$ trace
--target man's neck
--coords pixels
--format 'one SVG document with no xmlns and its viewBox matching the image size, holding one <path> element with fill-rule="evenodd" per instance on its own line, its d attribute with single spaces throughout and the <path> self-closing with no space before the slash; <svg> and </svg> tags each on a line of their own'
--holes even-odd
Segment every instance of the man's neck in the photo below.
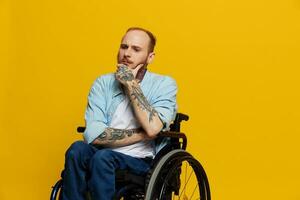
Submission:
<svg viewBox="0 0 300 200">
<path fill-rule="evenodd" d="M 142 69 L 141 67 L 137 73 L 136 78 L 138 81 L 139 82 L 141 82 L 143 79 L 146 73 L 147 69 L 146 67 L 142 67 Z"/>
</svg>

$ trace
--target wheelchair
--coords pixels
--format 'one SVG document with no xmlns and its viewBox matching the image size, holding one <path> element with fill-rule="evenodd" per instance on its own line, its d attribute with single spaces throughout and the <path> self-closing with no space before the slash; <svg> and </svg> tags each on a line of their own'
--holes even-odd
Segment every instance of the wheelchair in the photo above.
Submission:
<svg viewBox="0 0 300 200">
<path fill-rule="evenodd" d="M 185 151 L 187 143 L 187 139 L 184 133 L 180 133 L 180 125 L 181 121 L 188 121 L 189 117 L 186 115 L 181 113 L 177 113 L 176 117 L 170 127 L 170 131 L 163 132 L 159 133 L 157 140 L 166 139 L 170 141 L 159 151 L 151 162 L 151 167 L 149 171 L 146 175 L 142 176 L 134 174 L 125 170 L 116 170 L 116 192 L 113 200 L 167 200 L 180 199 L 185 200 L 189 199 L 202 200 L 210 200 L 211 196 L 208 179 L 205 171 L 201 164 L 192 155 Z M 50 200 L 61 200 L 60 192 L 62 187 L 62 178 L 52 187 L 52 190 Z M 81 133 L 84 131 L 85 127 L 78 127 L 77 131 Z M 91 199 L 88 192 L 87 194 L 87 200 Z"/>
</svg>

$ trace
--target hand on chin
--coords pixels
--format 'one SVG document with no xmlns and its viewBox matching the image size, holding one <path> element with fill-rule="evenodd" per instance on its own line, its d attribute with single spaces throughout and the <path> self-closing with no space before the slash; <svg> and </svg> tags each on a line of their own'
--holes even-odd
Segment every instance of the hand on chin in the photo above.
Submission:
<svg viewBox="0 0 300 200">
<path fill-rule="evenodd" d="M 142 63 L 137 65 L 133 68 L 131 68 L 132 71 L 134 75 L 135 78 L 138 72 L 144 65 L 143 63 Z"/>
<path fill-rule="evenodd" d="M 145 65 L 142 63 L 136 65 L 135 63 L 129 63 L 131 64 L 124 62 L 122 62 L 118 64 L 117 67 L 119 68 L 121 66 L 125 66 L 130 70 L 131 70 L 134 76 L 135 78 L 139 70 L 140 69 Z"/>
</svg>

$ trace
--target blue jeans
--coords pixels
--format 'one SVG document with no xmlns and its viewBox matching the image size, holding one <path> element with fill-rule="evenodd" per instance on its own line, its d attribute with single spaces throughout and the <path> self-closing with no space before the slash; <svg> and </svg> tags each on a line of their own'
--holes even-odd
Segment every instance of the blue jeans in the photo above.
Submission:
<svg viewBox="0 0 300 200">
<path fill-rule="evenodd" d="M 78 141 L 73 143 L 67 151 L 65 157 L 65 167 L 64 172 L 62 175 L 63 180 L 62 195 L 62 200 L 85 200 L 87 191 L 89 191 L 93 200 L 112 200 L 115 192 L 115 169 L 126 169 L 138 175 L 142 175 L 148 172 L 150 164 L 142 159 L 133 157 L 108 149 L 99 149 L 82 141 Z"/>
</svg>

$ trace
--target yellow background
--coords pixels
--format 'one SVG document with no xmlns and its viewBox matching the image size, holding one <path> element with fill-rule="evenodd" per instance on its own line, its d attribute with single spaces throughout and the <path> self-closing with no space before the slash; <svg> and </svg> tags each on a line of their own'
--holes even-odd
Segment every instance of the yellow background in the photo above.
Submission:
<svg viewBox="0 0 300 200">
<path fill-rule="evenodd" d="M 300 200 L 300 174 L 299 147 L 300 131 L 299 124 L 300 116 L 299 95 L 300 37 L 300 0 L 254 0 L 250 1 L 230 0 L 212 0 L 208 1 L 192 0 L 153 1 L 130 0 L 125 1 L 77 0 L 9 0 L 0 0 L 0 7 L 0 129 L 1 133 L 0 154 L 0 200 L 35 200 L 48 199 L 53 184 L 58 179 L 63 166 L 65 151 L 73 141 L 82 138 L 75 131 L 76 126 L 85 124 L 83 118 L 89 88 L 97 76 L 115 70 L 117 52 L 120 40 L 125 30 L 131 26 L 141 26 L 149 29 L 157 35 L 158 40 L 156 61 L 149 68 L 154 72 L 170 75 L 176 79 L 179 86 L 178 100 L 179 104 L 179 111 L 189 114 L 191 120 L 183 125 L 183 130 L 188 136 L 188 149 L 204 166 L 209 177 L 213 200 L 234 200 L 273 199 Z"/>
</svg>

